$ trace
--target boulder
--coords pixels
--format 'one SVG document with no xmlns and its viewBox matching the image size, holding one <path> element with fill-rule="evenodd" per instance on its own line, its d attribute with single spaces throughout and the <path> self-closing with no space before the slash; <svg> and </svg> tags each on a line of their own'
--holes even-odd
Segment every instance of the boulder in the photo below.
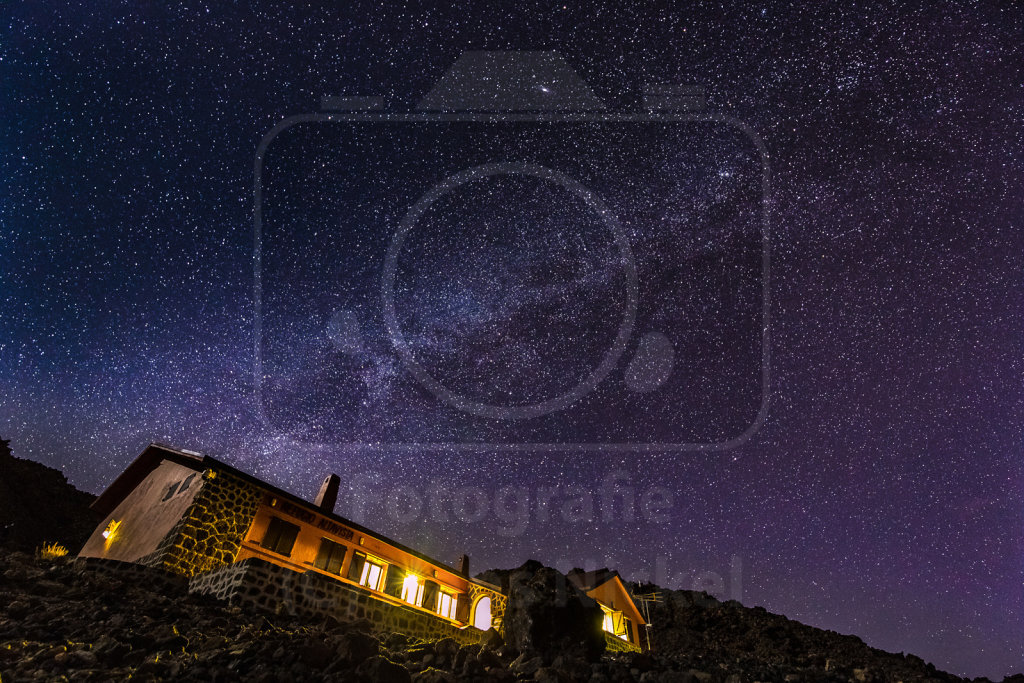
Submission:
<svg viewBox="0 0 1024 683">
<path fill-rule="evenodd" d="M 542 659 L 538 656 L 531 656 L 525 653 L 511 663 L 510 667 L 511 671 L 520 676 L 528 677 L 532 675 L 541 668 L 543 664 Z"/>
<path fill-rule="evenodd" d="M 429 668 L 417 673 L 412 676 L 413 683 L 452 683 L 456 680 L 453 675 L 447 672 L 434 668 Z"/>
<path fill-rule="evenodd" d="M 487 649 L 482 649 L 478 655 L 477 660 L 485 669 L 492 668 L 498 668 L 506 666 L 503 661 L 495 651 Z"/>
<path fill-rule="evenodd" d="M 498 631 L 493 626 L 484 633 L 479 642 L 480 646 L 482 650 L 497 650 L 504 645 L 504 640 Z"/>
<path fill-rule="evenodd" d="M 508 575 L 508 602 L 503 621 L 504 643 L 521 652 L 537 653 L 547 663 L 560 654 L 579 656 L 589 661 L 599 658 L 604 651 L 605 641 L 601 627 L 603 616 L 598 604 L 566 579 L 565 575 L 552 568 L 542 566 L 535 562 L 529 562 Z"/>
<path fill-rule="evenodd" d="M 375 656 L 366 660 L 356 669 L 356 673 L 361 679 L 375 683 L 411 683 L 411 677 L 408 671 L 403 667 L 381 656 Z"/>
<path fill-rule="evenodd" d="M 300 645 L 296 650 L 299 661 L 314 670 L 321 670 L 328 666 L 333 660 L 335 653 L 326 643 L 314 641 L 310 641 Z"/>
<path fill-rule="evenodd" d="M 572 679 L 563 672 L 553 667 L 543 667 L 534 674 L 534 680 L 540 683 L 569 683 Z"/>
<path fill-rule="evenodd" d="M 468 644 L 461 647 L 456 654 L 453 660 L 452 668 L 457 671 L 463 668 L 463 667 L 468 660 L 475 659 L 480 650 L 479 644 Z"/>
<path fill-rule="evenodd" d="M 331 643 L 338 658 L 352 664 L 358 664 L 369 658 L 377 655 L 379 651 L 379 642 L 370 635 L 356 632 L 352 632 L 334 638 Z"/>
</svg>

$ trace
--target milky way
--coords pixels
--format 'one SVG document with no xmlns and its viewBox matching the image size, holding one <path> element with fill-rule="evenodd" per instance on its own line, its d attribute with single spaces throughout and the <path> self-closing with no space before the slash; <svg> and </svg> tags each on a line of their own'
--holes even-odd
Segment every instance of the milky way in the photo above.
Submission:
<svg viewBox="0 0 1024 683">
<path fill-rule="evenodd" d="M 684 120 L 405 121 L 384 119 L 350 123 L 327 119 L 297 124 L 273 138 L 261 160 L 259 247 L 260 399 L 271 424 L 300 438 L 341 443 L 592 445 L 721 444 L 752 428 L 762 404 L 765 255 L 767 251 L 762 160 L 743 131 L 724 121 Z M 631 392 L 615 366 L 632 366 L 643 379 L 655 364 L 674 365 L 655 391 Z M 644 351 L 637 340 L 648 334 L 667 339 L 670 358 Z M 330 326 L 344 320 L 343 350 Z M 399 354 L 407 372 L 395 372 L 396 350 Z"/>
<path fill-rule="evenodd" d="M 327 470 L 342 473 L 349 487 L 337 510 L 442 559 L 469 552 L 476 570 L 535 558 L 560 567 L 611 565 L 672 587 L 701 587 L 896 651 L 914 652 L 958 674 L 1001 676 L 1024 667 L 1024 475 L 1021 464 L 1023 76 L 1021 11 L 1012 5 L 824 9 L 794 5 L 692 6 L 675 12 L 614 6 L 418 9 L 356 3 L 337 8 L 189 6 L 76 8 L 37 3 L 12 6 L 3 25 L 0 184 L 0 430 L 18 454 L 61 468 L 82 489 L 101 491 L 150 440 L 206 451 L 307 497 Z M 557 50 L 611 112 L 638 111 L 647 84 L 702 86 L 709 111 L 746 123 L 765 143 L 770 171 L 770 234 L 757 220 L 759 157 L 742 138 L 719 127 L 491 124 L 389 130 L 321 123 L 289 128 L 267 151 L 261 307 L 254 297 L 253 166 L 259 140 L 286 116 L 318 112 L 323 97 L 380 96 L 385 112 L 409 112 L 466 50 Z M 584 198 L 556 182 L 518 173 L 466 183 L 437 198 L 406 235 L 394 263 L 394 318 L 409 353 L 457 405 L 422 383 L 396 349 L 380 297 L 385 256 L 402 218 L 436 183 L 494 161 L 536 164 L 577 181 L 615 216 L 635 264 L 637 302 L 627 341 L 601 380 L 572 395 L 614 346 L 629 302 L 629 269 L 608 222 Z M 557 410 L 515 420 L 473 413 L 472 405 L 525 408 L 568 394 Z M 769 316 L 762 312 L 761 249 L 770 246 Z M 719 444 L 746 433 L 732 449 L 682 450 L 665 444 Z M 772 342 L 766 395 L 760 343 L 767 328 Z M 543 81 L 529 97 L 560 97 L 559 83 Z M 262 396 L 253 375 L 259 348 L 262 359 Z"/>
</svg>

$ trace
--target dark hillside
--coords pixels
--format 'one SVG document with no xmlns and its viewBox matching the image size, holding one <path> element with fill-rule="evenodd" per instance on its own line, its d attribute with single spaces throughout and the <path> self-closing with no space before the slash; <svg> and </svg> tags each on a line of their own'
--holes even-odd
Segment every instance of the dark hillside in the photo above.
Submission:
<svg viewBox="0 0 1024 683">
<path fill-rule="evenodd" d="M 31 552 L 48 542 L 56 542 L 66 547 L 71 554 L 76 554 L 100 521 L 89 507 L 96 496 L 81 491 L 70 485 L 63 473 L 36 462 L 14 457 L 8 441 L 0 439 L 0 547 Z"/>
</svg>

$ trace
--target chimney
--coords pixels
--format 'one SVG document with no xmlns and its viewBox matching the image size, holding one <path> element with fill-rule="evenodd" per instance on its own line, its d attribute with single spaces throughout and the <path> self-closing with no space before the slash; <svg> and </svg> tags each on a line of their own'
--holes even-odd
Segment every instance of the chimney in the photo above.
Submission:
<svg viewBox="0 0 1024 683">
<path fill-rule="evenodd" d="M 330 474 L 325 478 L 315 499 L 314 504 L 321 509 L 329 513 L 333 513 L 337 500 L 340 482 L 340 477 L 335 474 Z"/>
<path fill-rule="evenodd" d="M 459 574 L 468 577 L 469 575 L 469 556 L 463 553 L 460 557 L 456 566 L 456 569 Z"/>
</svg>

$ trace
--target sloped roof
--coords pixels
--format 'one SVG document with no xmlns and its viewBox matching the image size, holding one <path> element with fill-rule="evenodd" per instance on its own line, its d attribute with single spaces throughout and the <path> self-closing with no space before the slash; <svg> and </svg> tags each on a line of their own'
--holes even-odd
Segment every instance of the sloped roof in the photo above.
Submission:
<svg viewBox="0 0 1024 683">
<path fill-rule="evenodd" d="M 93 502 L 90 507 L 102 516 L 109 515 L 143 480 L 165 460 L 174 462 L 198 471 L 205 469 L 203 463 L 208 457 L 155 443 L 151 443 Z"/>
<path fill-rule="evenodd" d="M 209 469 L 221 471 L 251 483 L 273 495 L 287 500 L 318 514 L 329 518 L 362 534 L 370 536 L 432 564 L 458 575 L 459 571 L 448 563 L 442 562 L 330 511 L 325 510 L 308 501 L 231 466 L 210 456 L 176 448 L 165 444 L 151 443 L 107 489 L 89 506 L 103 517 L 108 515 L 154 470 L 164 461 L 171 461 L 199 472 Z M 469 576 L 468 581 L 502 592 L 499 586 Z"/>
<path fill-rule="evenodd" d="M 581 569 L 577 568 L 572 570 L 566 575 L 568 580 L 584 592 L 588 593 L 610 582 L 615 582 L 620 591 L 629 602 L 639 619 L 641 625 L 647 623 L 643 618 L 642 613 L 637 607 L 627 587 L 617 571 L 604 568 L 587 572 Z"/>
</svg>

